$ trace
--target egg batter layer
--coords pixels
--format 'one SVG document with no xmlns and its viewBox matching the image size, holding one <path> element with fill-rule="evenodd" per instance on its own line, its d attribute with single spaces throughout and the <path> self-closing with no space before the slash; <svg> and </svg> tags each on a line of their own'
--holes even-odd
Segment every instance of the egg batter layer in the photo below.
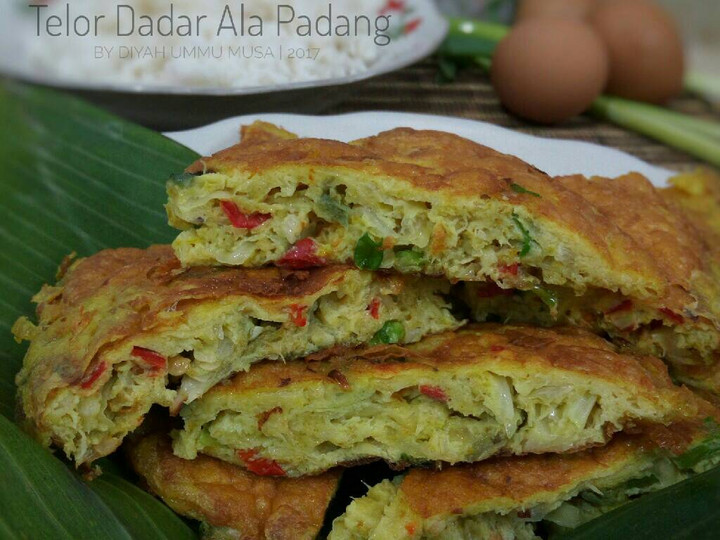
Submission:
<svg viewBox="0 0 720 540">
<path fill-rule="evenodd" d="M 567 287 L 546 286 L 529 291 L 501 289 L 492 283 L 465 283 L 457 289 L 460 297 L 471 309 L 472 319 L 479 322 L 496 321 L 513 324 L 521 323 L 545 326 L 568 325 L 578 326 L 604 336 L 636 353 L 653 355 L 667 360 L 673 378 L 696 388 L 706 388 L 720 395 L 720 384 L 710 383 L 708 379 L 696 380 L 685 375 L 690 371 L 699 372 L 720 370 L 717 360 L 720 336 L 715 326 L 707 319 L 686 320 L 683 316 L 642 301 L 630 300 L 620 294 L 596 288 L 588 289 L 580 296 Z"/>
<path fill-rule="evenodd" d="M 718 353 L 720 345 L 715 315 L 719 306 L 715 290 L 720 279 L 720 220 L 720 177 L 707 171 L 698 171 L 674 177 L 672 188 L 659 190 L 655 196 L 644 201 L 647 206 L 662 207 L 654 197 L 663 197 L 667 208 L 681 208 L 696 232 L 695 237 L 680 236 L 692 246 L 700 243 L 706 255 L 706 273 L 695 273 L 690 291 L 696 299 L 695 305 L 678 311 L 669 308 L 670 303 L 626 298 L 619 293 L 591 287 L 579 294 L 569 288 L 547 285 L 527 291 L 502 289 L 493 283 L 466 283 L 461 288 L 461 297 L 471 307 L 474 320 L 481 321 L 498 319 L 507 322 L 520 322 L 547 326 L 571 324 L 608 336 L 614 341 L 643 354 L 651 354 L 668 360 L 674 379 L 720 396 Z M 653 221 L 665 233 L 673 230 L 670 223 L 664 223 L 659 217 Z M 662 256 L 673 264 L 682 261 L 670 252 Z M 663 244 L 662 234 L 656 233 L 656 244 Z M 618 199 L 622 199 L 622 193 L 617 193 Z"/>
<path fill-rule="evenodd" d="M 364 343 L 376 336 L 402 342 L 416 341 L 425 334 L 455 328 L 460 324 L 448 310 L 444 296 L 450 285 L 440 281 L 367 272 L 344 266 L 332 266 L 310 271 L 287 271 L 276 269 L 182 268 L 169 246 L 155 246 L 146 250 L 130 249 L 107 250 L 72 264 L 56 286 L 45 286 L 36 297 L 38 326 L 23 317 L 13 327 L 16 337 L 31 341 L 17 380 L 22 411 L 28 426 L 44 444 L 55 443 L 80 465 L 112 452 L 127 433 L 136 428 L 153 403 L 177 409 L 234 372 L 246 370 L 255 362 L 266 359 L 278 360 L 311 354 L 323 348 Z M 391 336 L 381 331 L 389 324 L 396 330 Z"/>
<path fill-rule="evenodd" d="M 309 237 L 316 243 L 316 256 L 326 261 L 345 262 L 352 260 L 357 243 L 364 234 L 383 244 L 382 268 L 407 270 L 397 258 L 397 247 L 417 250 L 422 256 L 413 266 L 428 274 L 444 275 L 453 280 L 509 279 L 502 268 L 518 262 L 541 271 L 546 282 L 582 287 L 591 284 L 642 295 L 653 294 L 664 287 L 662 274 L 643 249 L 635 253 L 635 243 L 606 216 L 585 211 L 589 202 L 581 195 L 520 160 L 448 133 L 401 128 L 349 144 L 323 139 L 293 138 L 280 132 L 255 134 L 267 129 L 266 125 L 247 130 L 248 136 L 240 144 L 192 164 L 185 174 L 168 183 L 169 201 L 167 207 L 171 224 L 184 230 L 173 245 L 184 264 L 262 265 L 280 259 L 298 240 Z M 221 202 L 233 202 L 241 214 L 255 221 L 235 226 Z M 541 281 L 537 276 L 522 274 L 514 280 L 529 285 Z"/>
<path fill-rule="evenodd" d="M 687 389 L 673 386 L 660 360 L 619 354 L 608 342 L 575 328 L 557 329 L 487 325 L 480 325 L 432 336 L 412 345 L 362 349 L 305 362 L 263 363 L 214 388 L 182 411 L 185 429 L 176 433 L 175 454 L 192 460 L 199 452 L 251 468 L 258 460 L 273 464 L 273 474 L 296 476 L 319 473 L 337 465 L 380 458 L 399 466 L 427 462 L 475 462 L 499 453 L 516 454 L 571 451 L 606 442 L 612 433 L 641 421 L 665 423 L 697 413 L 698 399 Z"/>
<path fill-rule="evenodd" d="M 452 134 L 400 128 L 348 144 L 327 140 L 297 138 L 275 126 L 263 124 L 246 127 L 242 143 L 191 165 L 187 174 L 168 183 L 170 224 L 183 230 L 172 245 L 185 264 L 261 265 L 265 263 L 318 265 L 350 261 L 367 268 L 393 268 L 402 272 L 445 276 L 455 281 L 494 283 L 500 291 L 510 289 L 528 291 L 521 301 L 522 317 L 517 306 L 507 306 L 514 319 L 557 324 L 578 324 L 635 346 L 639 352 L 661 355 L 675 365 L 717 363 L 720 349 L 720 256 L 705 228 L 660 190 L 636 173 L 614 179 L 573 176 L 552 178 L 521 161 Z M 525 298 L 539 294 L 543 301 L 525 307 Z"/>
<path fill-rule="evenodd" d="M 664 198 L 671 204 L 681 208 L 699 231 L 709 250 L 707 257 L 710 281 L 714 285 L 720 282 L 720 213 L 720 175 L 708 169 L 699 169 L 692 172 L 679 175 L 670 180 L 672 187 L 662 191 Z M 716 351 L 714 355 L 715 362 L 705 366 L 687 365 L 676 366 L 672 374 L 677 380 L 710 393 L 715 401 L 720 399 L 720 362 Z M 710 296 L 715 310 L 720 302 L 716 296 Z"/>
<path fill-rule="evenodd" d="M 536 526 L 541 521 L 545 528 L 557 532 L 567 531 L 630 501 L 632 497 L 664 488 L 710 468 L 720 460 L 717 442 L 718 433 L 696 424 L 683 423 L 664 428 L 653 426 L 643 435 L 620 435 L 607 445 L 572 454 L 550 454 L 492 459 L 481 463 L 449 467 L 439 471 L 415 469 L 393 481 L 386 480 L 372 487 L 364 497 L 354 500 L 343 515 L 334 521 L 329 540 L 468 540 L 491 538 L 507 540 L 540 540 Z"/>
<path fill-rule="evenodd" d="M 173 455 L 169 437 L 164 434 L 152 434 L 132 441 L 127 447 L 127 454 L 134 469 L 142 479 L 149 491 L 158 496 L 177 513 L 201 522 L 201 534 L 204 539 L 285 540 L 314 540 L 321 529 L 326 511 L 339 483 L 340 473 L 336 470 L 318 476 L 295 479 L 262 477 L 248 472 L 244 469 L 207 456 L 199 456 L 194 460 L 184 460 Z"/>
</svg>

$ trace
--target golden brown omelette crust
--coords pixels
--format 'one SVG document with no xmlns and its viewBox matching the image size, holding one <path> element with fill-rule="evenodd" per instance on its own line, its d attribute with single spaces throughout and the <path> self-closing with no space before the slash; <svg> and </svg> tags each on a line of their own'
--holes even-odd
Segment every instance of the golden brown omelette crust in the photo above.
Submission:
<svg viewBox="0 0 720 540">
<path fill-rule="evenodd" d="M 162 329 L 164 324 L 176 324 L 176 318 L 168 322 L 162 315 L 168 312 L 178 313 L 195 303 L 237 295 L 274 299 L 312 294 L 326 285 L 342 278 L 348 267 L 336 266 L 326 267 L 310 272 L 304 271 L 294 272 L 271 268 L 256 269 L 199 267 L 182 269 L 170 246 L 153 246 L 145 250 L 129 248 L 106 250 L 75 263 L 56 286 L 45 286 L 35 299 L 38 303 L 37 316 L 42 331 L 32 340 L 22 375 L 29 386 L 25 391 L 25 415 L 39 419 L 48 397 L 60 387 L 76 385 L 90 369 L 97 355 L 106 347 L 143 332 Z M 81 389 L 77 392 L 91 394 L 96 388 Z M 82 331 L 90 324 L 96 325 L 92 332 Z M 41 353 L 33 353 L 34 347 Z M 97 300 L 97 309 L 92 308 Z"/>
<path fill-rule="evenodd" d="M 207 267 L 183 268 L 168 245 L 155 245 L 145 250 L 130 248 L 105 250 L 80 261 L 67 275 L 63 282 L 62 305 L 68 309 L 82 304 L 85 299 L 96 294 L 105 294 L 105 289 L 143 288 L 156 304 L 153 310 L 164 309 L 180 301 L 187 301 L 222 298 L 230 294 L 270 297 L 304 296 L 318 291 L 336 276 L 342 274 L 347 267 L 340 266 L 320 268 L 320 272 L 288 271 L 277 268 L 241 268 Z"/>
<path fill-rule="evenodd" d="M 316 537 L 323 523 L 326 510 L 336 490 L 340 475 L 339 471 L 331 471 L 319 476 L 295 479 L 256 476 L 239 467 L 202 455 L 193 460 L 184 460 L 173 455 L 169 437 L 163 434 L 153 434 L 127 445 L 127 452 L 133 467 L 152 493 L 156 494 L 178 513 L 204 522 L 215 527 L 226 527 L 237 530 L 241 539 L 248 540 L 310 540 Z"/>
<path fill-rule="evenodd" d="M 684 307 L 693 306 L 698 299 L 692 296 L 693 285 L 691 279 L 694 273 L 706 271 L 703 259 L 709 251 L 698 230 L 685 215 L 672 205 L 667 204 L 662 192 L 658 190 L 642 175 L 634 173 L 611 179 L 597 177 L 589 178 L 578 175 L 557 178 L 558 182 L 578 193 L 582 193 L 583 197 L 633 239 L 638 246 L 651 255 L 669 286 L 662 300 L 662 306 L 682 313 Z"/>
<path fill-rule="evenodd" d="M 596 447 L 572 454 L 539 454 L 516 457 L 494 458 L 473 464 L 453 466 L 438 472 L 425 469 L 412 469 L 403 480 L 400 488 L 412 510 L 424 518 L 461 512 L 465 508 L 494 499 L 503 499 L 520 503 L 541 492 L 556 492 L 582 481 L 598 469 L 615 467 L 638 453 L 658 448 L 663 448 L 677 455 L 685 451 L 692 442 L 698 438 L 702 428 L 699 421 L 675 424 L 669 427 L 653 426 L 643 433 L 634 435 L 624 434 L 618 435 L 605 447 Z"/>
<path fill-rule="evenodd" d="M 682 208 L 698 228 L 714 240 L 710 245 L 717 252 L 720 248 L 717 241 L 720 234 L 720 174 L 706 168 L 702 168 L 695 171 L 679 175 L 671 179 L 672 187 L 662 190 L 662 194 L 665 199 Z"/>
<path fill-rule="evenodd" d="M 245 128 L 249 139 L 189 166 L 189 172 L 215 171 L 231 174 L 233 170 L 242 169 L 254 174 L 280 167 L 333 167 L 357 171 L 368 176 L 389 176 L 407 182 L 409 191 L 421 191 L 460 203 L 473 198 L 492 198 L 523 207 L 532 215 L 558 224 L 564 229 L 586 239 L 611 266 L 619 271 L 636 272 L 655 285 L 655 293 L 661 297 L 658 306 L 683 312 L 684 308 L 695 309 L 697 298 L 704 309 L 711 302 L 702 296 L 713 292 L 694 290 L 691 281 L 692 274 L 705 272 L 708 246 L 698 240 L 701 235 L 689 220 L 663 197 L 646 179 L 634 173 L 614 180 L 576 176 L 552 178 L 514 156 L 509 156 L 450 133 L 399 128 L 347 144 L 337 141 L 307 138 L 288 139 L 288 132 L 272 126 L 254 124 Z M 513 183 L 541 196 L 537 197 L 513 191 Z M 714 310 L 711 318 L 716 322 L 720 313 Z"/>
<path fill-rule="evenodd" d="M 552 368 L 563 369 L 600 380 L 606 380 L 649 392 L 660 389 L 675 389 L 664 365 L 659 359 L 647 356 L 633 356 L 618 353 L 612 345 L 597 336 L 576 328 L 557 328 L 553 329 L 489 324 L 475 324 L 456 331 L 429 336 L 418 343 L 406 346 L 393 345 L 351 349 L 332 349 L 309 357 L 306 362 L 290 362 L 286 364 L 267 362 L 257 364 L 248 372 L 238 374 L 228 382 L 216 386 L 205 395 L 209 396 L 271 388 L 279 388 L 295 383 L 336 381 L 344 377 L 348 378 L 368 376 L 388 378 L 398 373 L 420 367 L 441 369 L 453 366 L 479 365 L 500 366 L 506 363 L 527 368 L 528 372 L 539 372 Z M 696 400 L 689 390 L 677 388 L 678 403 L 693 407 Z"/>
<path fill-rule="evenodd" d="M 281 139 L 296 139 L 298 136 L 280 127 L 270 123 L 258 120 L 251 124 L 241 126 L 240 135 L 243 144 L 253 144 Z"/>
</svg>

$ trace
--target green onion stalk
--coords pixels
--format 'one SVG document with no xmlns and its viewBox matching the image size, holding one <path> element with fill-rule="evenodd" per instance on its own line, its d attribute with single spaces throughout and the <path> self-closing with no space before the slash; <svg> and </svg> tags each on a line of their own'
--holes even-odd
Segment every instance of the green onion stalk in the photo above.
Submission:
<svg viewBox="0 0 720 540">
<path fill-rule="evenodd" d="M 720 122 L 696 118 L 661 107 L 607 95 L 602 95 L 592 104 L 588 112 L 596 117 L 635 131 L 686 152 L 715 166 L 720 167 Z M 492 61 L 492 56 L 498 43 L 509 31 L 509 27 L 500 24 L 470 19 L 450 18 L 449 34 L 438 50 L 440 73 L 441 78 L 446 81 L 454 79 L 458 64 L 473 63 L 489 71 Z M 686 85 L 687 90 L 695 91 L 702 86 L 697 83 L 698 77 L 691 74 Z"/>
</svg>

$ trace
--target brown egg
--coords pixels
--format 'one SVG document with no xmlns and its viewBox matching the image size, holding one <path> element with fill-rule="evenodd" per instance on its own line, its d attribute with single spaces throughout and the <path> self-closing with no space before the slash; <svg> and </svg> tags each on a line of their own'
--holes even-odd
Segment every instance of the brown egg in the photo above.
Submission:
<svg viewBox="0 0 720 540">
<path fill-rule="evenodd" d="M 682 42 L 674 21 L 670 15 L 659 6 L 646 0 L 604 0 L 592 14 L 591 22 L 607 47 L 610 60 L 610 71 L 607 92 L 622 97 L 654 103 L 662 103 L 682 92 L 684 67 L 684 58 Z"/>
<path fill-rule="evenodd" d="M 586 20 L 589 16 L 592 9 L 598 0 L 523 0 L 520 4 L 517 11 L 515 20 L 518 22 L 529 19 L 541 17 L 551 17 L 570 18 L 578 20 Z"/>
<path fill-rule="evenodd" d="M 583 112 L 602 91 L 606 84 L 608 71 L 608 59 L 604 44 L 589 25 L 567 19 L 539 18 L 518 23 L 499 44 L 494 55 L 491 71 L 492 83 L 502 102 L 510 111 L 524 118 L 543 123 L 553 123 L 561 121 Z"/>
</svg>

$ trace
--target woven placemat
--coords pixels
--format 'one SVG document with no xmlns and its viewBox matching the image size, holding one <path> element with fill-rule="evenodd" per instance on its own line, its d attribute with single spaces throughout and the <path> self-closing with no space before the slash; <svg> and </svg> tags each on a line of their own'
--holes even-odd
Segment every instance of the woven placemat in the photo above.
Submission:
<svg viewBox="0 0 720 540">
<path fill-rule="evenodd" d="M 499 102 L 489 82 L 487 75 L 479 68 L 469 68 L 461 71 L 454 82 L 443 84 L 436 83 L 437 66 L 434 60 L 428 59 L 422 62 L 404 69 L 354 85 L 346 100 L 324 112 L 328 114 L 373 110 L 385 110 L 453 116 L 485 121 L 543 137 L 583 140 L 616 148 L 634 155 L 648 162 L 676 170 L 693 168 L 702 163 L 691 156 L 633 132 L 587 116 L 580 116 L 558 126 L 541 126 L 525 122 L 507 113 Z M 718 115 L 708 103 L 696 98 L 685 96 L 674 101 L 670 107 L 695 116 L 718 119 Z"/>
</svg>

